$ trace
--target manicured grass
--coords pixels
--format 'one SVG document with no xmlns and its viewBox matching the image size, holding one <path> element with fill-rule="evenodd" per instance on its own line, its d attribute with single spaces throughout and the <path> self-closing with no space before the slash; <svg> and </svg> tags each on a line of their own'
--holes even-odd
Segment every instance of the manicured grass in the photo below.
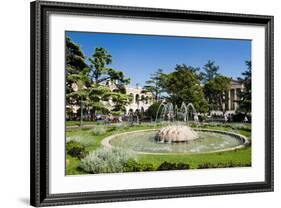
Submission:
<svg viewBox="0 0 281 208">
<path fill-rule="evenodd" d="M 175 154 L 151 155 L 153 154 L 138 155 L 136 159 L 140 163 L 149 163 L 156 167 L 165 161 L 173 163 L 177 163 L 182 162 L 190 165 L 190 168 L 194 169 L 198 168 L 198 166 L 206 163 L 215 164 L 221 163 L 226 164 L 231 163 L 240 166 L 247 166 L 251 165 L 251 145 L 242 149 L 231 151 L 215 153 L 193 154 Z M 106 126 L 102 125 L 97 125 L 96 129 L 94 128 L 88 128 L 68 129 L 66 132 L 67 137 L 71 137 L 78 141 L 85 146 L 87 151 L 89 152 L 93 151 L 101 146 L 101 141 L 106 137 L 114 134 L 138 130 L 156 128 L 153 124 L 148 123 L 146 124 L 131 126 L 116 124 Z M 251 136 L 251 129 L 250 125 L 237 126 L 233 125 L 216 125 L 208 124 L 201 127 L 204 128 L 222 130 L 238 133 L 248 137 L 249 139 Z M 79 162 L 80 160 L 67 155 L 67 169 L 66 171 L 67 175 L 84 174 L 83 170 L 78 168 Z"/>
<path fill-rule="evenodd" d="M 166 155 L 139 155 L 138 158 L 138 162 L 143 163 L 141 162 L 145 163 L 149 162 L 155 166 L 159 166 L 163 161 L 165 161 L 173 163 L 178 163 L 180 162 L 185 163 L 190 165 L 190 168 L 194 169 L 198 168 L 198 165 L 201 165 L 205 163 L 209 163 L 213 164 L 224 163 L 224 164 L 231 163 L 244 166 L 243 165 L 247 166 L 251 164 L 251 147 L 247 147 L 240 150 L 230 151 L 227 152 L 199 154 L 188 155 L 184 154 Z"/>
<path fill-rule="evenodd" d="M 67 175 L 73 175 L 82 174 L 84 173 L 83 170 L 79 169 L 78 167 L 80 160 L 77 158 L 72 157 L 69 155 L 67 155 L 66 160 L 66 171 Z"/>
</svg>

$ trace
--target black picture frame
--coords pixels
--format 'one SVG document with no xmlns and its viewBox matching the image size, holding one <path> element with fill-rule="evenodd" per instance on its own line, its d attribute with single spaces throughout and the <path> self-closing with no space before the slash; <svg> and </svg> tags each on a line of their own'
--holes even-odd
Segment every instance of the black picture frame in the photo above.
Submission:
<svg viewBox="0 0 281 208">
<path fill-rule="evenodd" d="M 30 201 L 31 205 L 36 206 L 71 205 L 76 204 L 139 200 L 211 195 L 226 194 L 230 194 L 273 191 L 273 168 L 273 93 L 273 16 L 267 16 L 243 14 L 221 13 L 197 11 L 191 11 L 149 8 L 101 5 L 59 2 L 36 1 L 31 3 L 31 60 L 31 130 L 31 172 L 30 177 L 31 181 L 30 192 L 31 197 Z M 93 15 L 130 18 L 136 18 L 155 19 L 179 21 L 187 21 L 247 25 L 257 25 L 264 26 L 266 31 L 265 50 L 265 124 L 265 182 L 252 182 L 244 183 L 191 186 L 187 186 L 164 188 L 154 188 L 111 191 L 87 192 L 79 193 L 49 194 L 49 97 L 48 93 L 49 89 L 49 66 L 48 59 L 49 55 L 48 42 L 48 16 L 53 13 L 77 15 Z"/>
</svg>

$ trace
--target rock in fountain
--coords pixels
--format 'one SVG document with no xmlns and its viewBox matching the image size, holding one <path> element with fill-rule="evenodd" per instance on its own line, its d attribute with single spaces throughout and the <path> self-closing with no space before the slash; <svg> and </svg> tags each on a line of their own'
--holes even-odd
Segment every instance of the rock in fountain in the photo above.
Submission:
<svg viewBox="0 0 281 208">
<path fill-rule="evenodd" d="M 155 139 L 160 142 L 165 142 L 169 143 L 176 142 L 185 142 L 194 140 L 198 138 L 198 134 L 189 127 L 184 125 L 171 125 L 173 126 L 169 126 L 161 128 L 157 133 Z"/>
</svg>

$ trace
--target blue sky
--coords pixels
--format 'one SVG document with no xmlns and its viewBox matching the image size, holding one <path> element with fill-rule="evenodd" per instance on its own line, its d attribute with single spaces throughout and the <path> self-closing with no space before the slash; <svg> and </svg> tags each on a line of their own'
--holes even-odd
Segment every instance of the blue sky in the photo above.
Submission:
<svg viewBox="0 0 281 208">
<path fill-rule="evenodd" d="M 246 60 L 251 60 L 251 40 L 245 40 L 216 39 L 206 38 L 179 37 L 171 36 L 132 35 L 128 34 L 116 34 L 85 32 L 68 32 L 65 34 L 72 39 L 75 43 L 79 44 L 86 56 L 90 57 L 93 53 L 96 47 L 104 47 L 112 56 L 113 61 L 110 67 L 124 72 L 126 77 L 130 77 L 132 86 L 138 83 L 141 86 L 145 85 L 145 81 L 149 79 L 150 75 L 160 67 L 165 73 L 172 72 L 177 64 L 184 64 L 196 67 L 200 67 L 203 72 L 203 65 L 209 60 L 215 61 L 216 65 L 220 65 L 219 73 L 237 79 L 246 68 L 245 63 Z"/>
</svg>

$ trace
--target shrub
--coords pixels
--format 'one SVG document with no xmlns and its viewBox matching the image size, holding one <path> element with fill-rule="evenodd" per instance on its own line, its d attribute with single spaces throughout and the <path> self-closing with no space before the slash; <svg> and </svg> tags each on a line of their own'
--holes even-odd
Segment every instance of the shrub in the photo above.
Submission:
<svg viewBox="0 0 281 208">
<path fill-rule="evenodd" d="M 89 136 L 84 135 L 82 136 L 74 135 L 76 136 L 67 137 L 66 140 L 67 143 L 71 141 L 73 141 L 77 142 L 86 147 L 87 146 L 91 144 L 92 142 L 92 138 Z"/>
<path fill-rule="evenodd" d="M 177 167 L 175 163 L 171 163 L 164 161 L 166 162 L 164 162 L 159 166 L 157 170 L 176 170 L 176 166 Z"/>
<path fill-rule="evenodd" d="M 190 165 L 188 164 L 182 163 L 178 163 L 177 165 L 177 169 L 180 170 L 189 169 L 190 167 Z"/>
<path fill-rule="evenodd" d="M 92 130 L 91 128 L 91 134 L 94 136 L 98 136 L 106 133 L 107 131 L 105 127 L 100 125 L 97 125 L 99 126 L 95 126 Z"/>
<path fill-rule="evenodd" d="M 207 120 L 209 118 L 205 115 L 198 115 L 199 122 L 203 122 Z"/>
<path fill-rule="evenodd" d="M 202 169 L 211 168 L 215 168 L 216 167 L 215 164 L 207 163 L 202 163 L 204 164 L 199 164 L 198 167 L 198 169 Z"/>
<path fill-rule="evenodd" d="M 190 165 L 189 164 L 181 163 L 172 163 L 165 161 L 156 169 L 159 170 L 178 170 L 189 169 L 190 167 Z"/>
<path fill-rule="evenodd" d="M 71 140 L 66 143 L 66 150 L 67 154 L 68 154 L 73 157 L 77 157 L 79 159 L 84 158 L 86 156 L 87 152 L 85 149 L 85 145 L 84 147 L 80 142 L 72 140 Z"/>
<path fill-rule="evenodd" d="M 154 171 L 155 170 L 155 166 L 154 168 L 153 164 L 148 163 L 144 163 L 143 165 L 142 163 L 142 171 Z"/>
<path fill-rule="evenodd" d="M 102 148 L 94 151 L 81 160 L 79 167 L 83 169 L 85 171 L 91 173 L 107 173 L 124 172 L 125 170 L 125 165 L 128 161 L 130 159 L 134 157 L 132 153 L 120 148 Z"/>
<path fill-rule="evenodd" d="M 157 112 L 161 103 L 162 102 L 156 102 L 154 103 L 146 110 L 145 115 L 148 117 L 152 117 L 152 119 L 155 119 L 156 117 Z M 159 113 L 161 112 L 160 110 Z"/>
<path fill-rule="evenodd" d="M 154 168 L 153 164 L 147 163 L 139 163 L 136 161 L 132 159 L 130 159 L 125 165 L 125 172 L 134 172 L 147 171 L 151 171 L 155 170 L 155 166 Z"/>
<path fill-rule="evenodd" d="M 252 165 L 249 163 L 244 164 L 238 163 L 233 163 L 231 160 L 230 162 L 224 163 L 215 163 L 217 164 L 210 163 L 206 163 L 200 164 L 198 165 L 198 169 L 214 168 L 222 168 L 237 167 L 248 167 Z"/>
<path fill-rule="evenodd" d="M 243 122 L 245 118 L 246 114 L 244 113 L 238 112 L 240 113 L 234 114 L 232 118 L 233 122 Z M 248 122 L 251 122 L 251 116 L 247 115 Z"/>
</svg>

